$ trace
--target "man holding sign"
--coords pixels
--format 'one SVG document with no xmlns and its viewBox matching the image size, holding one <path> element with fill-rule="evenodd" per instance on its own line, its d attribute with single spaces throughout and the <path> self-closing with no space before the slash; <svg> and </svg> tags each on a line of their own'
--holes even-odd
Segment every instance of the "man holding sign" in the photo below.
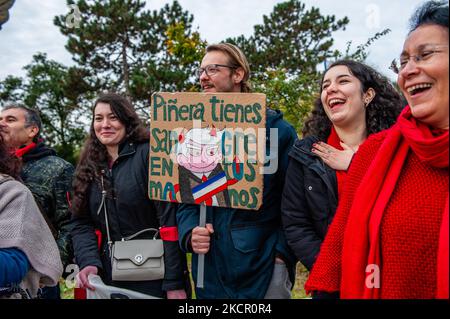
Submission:
<svg viewBox="0 0 450 319">
<path fill-rule="evenodd" d="M 254 211 L 224 207 L 212 207 L 221 205 L 207 205 L 206 227 L 198 227 L 200 206 L 189 204 L 181 204 L 177 214 L 180 244 L 183 250 L 193 253 L 192 270 L 194 280 L 197 284 L 197 266 L 198 254 L 205 254 L 204 288 L 196 288 L 196 296 L 200 299 L 225 298 L 246 298 L 251 299 L 274 298 L 289 298 L 295 275 L 295 258 L 288 247 L 282 231 L 280 211 L 281 201 L 281 191 L 283 187 L 288 160 L 288 152 L 297 136 L 292 126 L 283 120 L 281 112 L 266 109 L 266 156 L 270 155 L 270 162 L 265 165 L 273 168 L 274 163 L 278 163 L 277 168 L 264 175 L 263 196 L 263 203 L 259 211 Z M 199 79 L 203 92 L 211 93 L 226 92 L 251 92 L 248 83 L 250 69 L 246 58 L 240 49 L 230 44 L 209 45 L 198 72 Z M 276 129 L 278 138 L 270 138 L 270 129 Z M 201 192 L 201 186 L 194 191 Z M 218 134 L 210 129 L 211 134 Z M 185 140 L 182 135 L 179 140 Z"/>
</svg>

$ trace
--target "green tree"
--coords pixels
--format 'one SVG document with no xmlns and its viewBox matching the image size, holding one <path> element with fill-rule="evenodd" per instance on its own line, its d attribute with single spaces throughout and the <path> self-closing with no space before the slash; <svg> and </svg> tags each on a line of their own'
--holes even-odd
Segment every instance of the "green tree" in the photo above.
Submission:
<svg viewBox="0 0 450 319">
<path fill-rule="evenodd" d="M 302 130 L 304 119 L 309 113 L 319 90 L 318 74 L 303 74 L 293 77 L 289 77 L 285 69 L 279 69 L 268 70 L 253 81 L 253 87 L 254 91 L 266 94 L 266 98 L 267 106 L 274 109 L 278 109 L 282 111 L 285 119 L 295 127 L 298 132 Z"/>
<path fill-rule="evenodd" d="M 77 154 L 86 133 L 85 129 L 87 120 L 83 116 L 87 107 L 80 107 L 84 94 L 93 90 L 91 86 L 84 80 L 85 72 L 75 67 L 68 68 L 53 60 L 48 60 L 46 54 L 37 53 L 30 64 L 23 68 L 27 71 L 25 79 L 15 78 L 10 76 L 0 83 L 0 103 L 4 104 L 9 101 L 23 102 L 27 106 L 38 110 L 42 120 L 43 126 L 41 134 L 48 145 L 55 148 L 58 154 L 70 162 L 75 163 Z"/>
<path fill-rule="evenodd" d="M 266 93 L 268 106 L 283 111 L 286 119 L 300 132 L 304 119 L 311 109 L 315 97 L 318 91 L 318 82 L 320 75 L 316 67 L 330 58 L 338 56 L 339 52 L 332 50 L 333 42 L 332 33 L 339 30 L 344 30 L 349 21 L 347 17 L 338 20 L 334 15 L 328 16 L 323 16 L 318 8 L 312 7 L 308 10 L 303 2 L 296 0 L 290 0 L 276 5 L 269 16 L 263 15 L 263 24 L 254 25 L 254 34 L 247 38 L 243 36 L 226 40 L 229 42 L 234 43 L 240 47 L 248 57 L 252 70 L 252 82 L 255 91 Z"/>
<path fill-rule="evenodd" d="M 80 12 L 79 27 L 72 27 L 66 24 L 67 16 L 62 15 L 55 18 L 54 22 L 68 38 L 66 47 L 80 66 L 86 69 L 89 74 L 100 81 L 102 89 L 115 91 L 126 94 L 134 103 L 136 107 L 146 111 L 152 93 L 156 91 L 169 90 L 182 91 L 189 83 L 189 79 L 192 66 L 181 64 L 176 55 L 170 54 L 168 47 L 168 38 L 167 31 L 169 27 L 178 24 L 183 25 L 186 36 L 190 36 L 192 26 L 193 16 L 183 9 L 177 1 L 167 4 L 159 10 L 145 10 L 145 2 L 138 0 L 80 0 L 76 1 L 67 0 L 68 5 L 76 4 Z"/>
<path fill-rule="evenodd" d="M 153 55 L 153 60 L 156 67 L 149 70 L 151 75 L 159 79 L 160 85 L 160 90 L 169 91 L 181 91 L 192 85 L 192 79 L 190 79 L 193 73 L 194 64 L 186 63 L 185 57 L 178 54 L 173 54 L 169 47 L 171 44 L 168 37 L 176 35 L 180 38 L 181 35 L 186 39 L 200 42 L 200 38 L 197 32 L 192 31 L 193 16 L 183 9 L 177 1 L 173 1 L 171 5 L 167 4 L 158 11 L 154 10 L 152 14 L 155 26 L 155 33 L 157 36 L 156 43 L 159 45 Z M 178 30 L 174 33 L 175 29 Z"/>
<path fill-rule="evenodd" d="M 189 79 L 189 83 L 184 87 L 189 91 L 195 92 L 200 90 L 198 83 L 198 79 L 195 74 L 195 69 L 205 54 L 205 49 L 207 45 L 206 41 L 201 39 L 199 33 L 197 32 L 190 33 L 185 27 L 183 23 L 178 23 L 169 26 L 166 33 L 167 35 L 167 48 L 169 55 L 173 56 L 184 68 L 187 68 L 188 74 L 193 74 Z"/>
<path fill-rule="evenodd" d="M 247 56 L 252 70 L 252 82 L 255 91 L 265 93 L 267 97 L 267 103 L 269 107 L 282 110 L 286 119 L 300 132 L 305 118 L 309 113 L 318 94 L 321 75 L 318 66 L 339 58 L 348 58 L 363 61 L 367 58 L 369 46 L 377 39 L 389 32 L 388 29 L 376 34 L 364 44 L 358 46 L 354 52 L 350 51 L 351 41 L 347 44 L 347 49 L 344 53 L 331 49 L 334 43 L 333 33 L 340 30 L 344 30 L 349 21 L 347 17 L 338 20 L 334 15 L 323 16 L 318 8 L 312 7 L 308 9 L 300 0 L 290 0 L 276 5 L 269 16 L 263 15 L 263 24 L 255 25 L 253 35 L 247 38 L 242 36 L 225 40 L 239 46 Z"/>
<path fill-rule="evenodd" d="M 166 33 L 167 35 L 167 46 L 168 50 L 171 55 L 178 56 L 179 60 L 182 65 L 186 65 L 198 63 L 198 61 L 202 59 L 205 52 L 206 41 L 200 39 L 200 36 L 198 32 L 194 32 L 190 37 L 186 32 L 186 29 L 183 23 L 177 23 L 169 26 Z"/>
<path fill-rule="evenodd" d="M 24 93 L 22 89 L 23 85 L 23 79 L 19 77 L 11 76 L 13 75 L 9 75 L 2 81 L 0 81 L 0 101 L 18 101 L 23 100 L 23 97 Z"/>
<path fill-rule="evenodd" d="M 27 106 L 39 109 L 43 124 L 43 134 L 50 145 L 54 147 L 59 155 L 71 162 L 75 162 L 75 156 L 85 137 L 86 133 L 84 127 L 87 121 L 83 116 L 85 113 L 86 108 L 80 107 L 80 100 L 82 95 L 87 91 L 92 89 L 89 84 L 84 81 L 85 74 L 83 70 L 73 67 L 69 68 L 53 60 L 48 60 L 45 54 L 34 54 L 32 63 L 26 66 L 28 81 L 26 85 L 26 95 L 24 100 Z"/>
<path fill-rule="evenodd" d="M 290 0 L 276 5 L 269 16 L 263 15 L 263 24 L 254 25 L 254 34 L 247 39 L 243 36 L 233 39 L 226 40 L 235 43 L 245 51 L 252 65 L 255 72 L 263 72 L 267 69 L 285 69 L 289 74 L 296 75 L 300 73 L 315 73 L 317 65 L 337 54 L 331 48 L 333 44 L 332 33 L 345 28 L 349 21 L 347 17 L 336 21 L 335 15 L 323 16 L 318 8 L 312 7 L 307 10 L 305 4 L 297 0 Z"/>
<path fill-rule="evenodd" d="M 62 33 L 68 37 L 66 48 L 73 56 L 74 61 L 90 70 L 92 74 L 103 80 L 103 84 L 117 90 L 122 89 L 130 96 L 130 69 L 138 62 L 133 59 L 139 49 L 143 50 L 146 43 L 145 39 L 149 37 L 146 33 L 147 25 L 150 18 L 148 13 L 142 11 L 145 4 L 140 1 L 123 1 L 119 0 L 103 1 L 79 1 L 67 0 L 68 5 L 76 4 L 81 14 L 79 27 L 66 24 L 67 16 L 56 16 L 54 22 L 60 29 Z"/>
</svg>

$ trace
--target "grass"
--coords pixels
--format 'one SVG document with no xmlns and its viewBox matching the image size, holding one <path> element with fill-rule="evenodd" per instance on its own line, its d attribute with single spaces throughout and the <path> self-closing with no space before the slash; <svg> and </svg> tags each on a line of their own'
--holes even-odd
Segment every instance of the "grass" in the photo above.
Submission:
<svg viewBox="0 0 450 319">
<path fill-rule="evenodd" d="M 74 299 L 74 288 L 70 288 L 66 286 L 65 280 L 62 278 L 60 278 L 59 285 L 60 289 L 60 293 L 61 299 Z"/>
<path fill-rule="evenodd" d="M 307 269 L 299 262 L 297 263 L 296 272 L 296 276 L 295 283 L 294 287 L 292 291 L 292 299 L 302 299 L 310 297 L 306 294 L 306 293 L 304 289 L 304 285 L 308 277 L 309 273 Z"/>
</svg>

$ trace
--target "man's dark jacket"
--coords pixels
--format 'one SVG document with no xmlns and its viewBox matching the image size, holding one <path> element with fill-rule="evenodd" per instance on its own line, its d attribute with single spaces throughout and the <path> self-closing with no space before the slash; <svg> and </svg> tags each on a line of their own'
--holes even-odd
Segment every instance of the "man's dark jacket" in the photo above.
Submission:
<svg viewBox="0 0 450 319">
<path fill-rule="evenodd" d="M 71 264 L 73 255 L 70 237 L 70 223 L 71 215 L 69 209 L 70 194 L 72 187 L 72 180 L 74 173 L 74 169 L 71 164 L 56 155 L 56 151 L 46 146 L 43 142 L 39 142 L 36 147 L 25 153 L 22 157 L 22 165 L 21 178 L 26 186 L 30 189 L 37 203 L 54 234 L 60 253 L 63 265 Z"/>
</svg>

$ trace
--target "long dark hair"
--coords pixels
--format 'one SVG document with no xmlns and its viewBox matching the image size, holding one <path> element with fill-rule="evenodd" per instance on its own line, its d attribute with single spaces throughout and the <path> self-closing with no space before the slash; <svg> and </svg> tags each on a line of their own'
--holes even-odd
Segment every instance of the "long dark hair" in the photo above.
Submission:
<svg viewBox="0 0 450 319">
<path fill-rule="evenodd" d="M 327 71 L 336 66 L 346 66 L 349 70 L 361 83 L 362 94 L 371 88 L 376 92 L 375 96 L 366 109 L 366 126 L 368 135 L 379 132 L 392 126 L 396 120 L 403 107 L 400 96 L 388 79 L 372 68 L 360 62 L 349 60 L 340 60 L 335 62 L 325 71 L 321 81 L 322 82 Z M 310 116 L 305 122 L 303 132 L 303 136 L 313 135 L 317 137 L 322 141 L 326 141 L 331 131 L 332 123 L 326 114 L 321 101 L 322 85 L 321 86 L 319 97 L 314 101 L 314 107 Z"/>
<path fill-rule="evenodd" d="M 95 109 L 98 103 L 104 103 L 109 104 L 113 113 L 125 127 L 126 131 L 126 135 L 124 139 L 128 142 L 143 142 L 149 140 L 149 132 L 140 119 L 130 101 L 118 94 L 114 93 L 104 93 L 99 96 L 92 109 L 92 118 L 89 135 L 84 144 L 74 178 L 73 186 L 74 192 L 74 197 L 71 210 L 74 214 L 81 215 L 85 213 L 87 200 L 86 194 L 89 186 L 94 180 L 98 180 L 102 171 L 107 169 L 110 158 L 106 148 L 98 139 L 95 134 L 94 125 L 94 119 Z"/>
<path fill-rule="evenodd" d="M 0 173 L 8 175 L 16 179 L 19 179 L 19 177 L 21 166 L 19 159 L 12 155 L 8 150 L 1 134 L 0 135 Z"/>
</svg>

